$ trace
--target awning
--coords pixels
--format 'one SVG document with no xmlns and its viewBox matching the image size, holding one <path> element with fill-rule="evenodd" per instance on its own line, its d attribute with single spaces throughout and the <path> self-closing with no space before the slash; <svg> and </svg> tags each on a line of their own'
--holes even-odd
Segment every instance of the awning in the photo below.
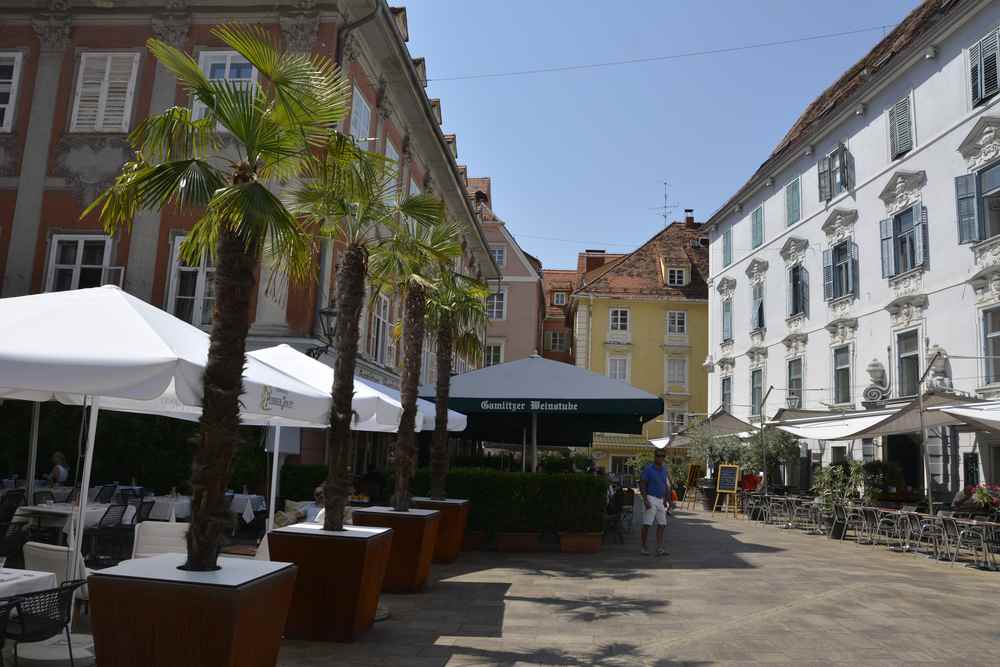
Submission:
<svg viewBox="0 0 1000 667">
<path fill-rule="evenodd" d="M 720 407 L 703 421 L 688 426 L 672 436 L 651 440 L 655 447 L 686 447 L 690 441 L 689 432 L 695 429 L 707 433 L 711 437 L 734 437 L 745 439 L 753 435 L 758 429 L 754 425 L 739 419 Z"/>
<path fill-rule="evenodd" d="M 933 410 L 944 412 L 962 421 L 972 427 L 977 427 L 987 430 L 1000 431 L 1000 400 L 982 403 L 957 406 L 944 406 Z"/>
</svg>

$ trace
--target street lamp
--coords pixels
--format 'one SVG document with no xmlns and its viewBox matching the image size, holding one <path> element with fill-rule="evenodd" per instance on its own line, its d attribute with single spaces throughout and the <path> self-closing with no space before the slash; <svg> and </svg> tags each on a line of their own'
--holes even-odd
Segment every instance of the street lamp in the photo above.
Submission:
<svg viewBox="0 0 1000 667">
<path fill-rule="evenodd" d="M 331 301 L 328 306 L 319 310 L 319 323 L 321 331 L 318 337 L 321 343 L 320 345 L 312 346 L 306 350 L 306 354 L 314 359 L 318 359 L 328 352 L 334 347 L 335 341 L 335 327 L 337 315 L 337 310 L 335 302 Z"/>
</svg>

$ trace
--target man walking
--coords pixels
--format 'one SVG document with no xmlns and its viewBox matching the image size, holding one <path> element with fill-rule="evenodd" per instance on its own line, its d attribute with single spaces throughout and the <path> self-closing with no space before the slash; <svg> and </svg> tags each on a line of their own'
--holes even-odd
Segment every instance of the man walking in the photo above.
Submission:
<svg viewBox="0 0 1000 667">
<path fill-rule="evenodd" d="M 647 544 L 648 529 L 651 525 L 656 524 L 656 556 L 667 555 L 663 547 L 666 522 L 666 512 L 671 500 L 671 486 L 665 461 L 665 452 L 659 448 L 654 455 L 654 463 L 647 465 L 641 473 L 639 485 L 645 509 L 643 517 L 643 524 L 641 529 L 642 555 L 649 555 Z"/>
</svg>

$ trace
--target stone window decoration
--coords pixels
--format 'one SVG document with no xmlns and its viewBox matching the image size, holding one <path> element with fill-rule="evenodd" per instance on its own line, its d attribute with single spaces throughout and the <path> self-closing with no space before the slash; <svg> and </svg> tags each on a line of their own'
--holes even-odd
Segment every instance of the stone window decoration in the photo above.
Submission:
<svg viewBox="0 0 1000 667">
<path fill-rule="evenodd" d="M 751 292 L 751 314 L 750 327 L 752 331 L 766 329 L 765 312 L 765 280 L 769 262 L 756 257 L 747 267 L 746 274 L 750 282 Z"/>
<path fill-rule="evenodd" d="M 926 210 L 921 204 L 921 190 L 926 180 L 925 171 L 913 172 L 900 171 L 893 175 L 879 196 L 884 202 L 889 217 L 880 221 L 882 277 L 888 278 L 922 268 L 926 268 L 929 262 L 928 230 Z"/>
<path fill-rule="evenodd" d="M 22 64 L 22 54 L 18 52 L 0 52 L 0 132 L 8 132 L 12 130 Z"/>
<path fill-rule="evenodd" d="M 104 132 L 123 133 L 129 130 L 140 53 L 136 52 L 118 52 L 106 53 L 88 52 L 82 54 L 79 66 L 70 125 L 70 132 Z"/>
<path fill-rule="evenodd" d="M 965 161 L 970 173 L 956 177 L 956 204 L 959 242 L 973 244 L 974 270 L 968 281 L 975 291 L 978 305 L 989 307 L 1000 303 L 1000 116 L 983 116 L 975 124 L 958 149 Z"/>
<path fill-rule="evenodd" d="M 809 298 L 809 277 L 808 272 L 804 265 L 804 261 L 809 244 L 807 240 L 795 237 L 789 237 L 782 246 L 780 253 L 786 265 L 787 285 L 786 315 L 789 319 L 801 316 L 808 316 Z"/>
<path fill-rule="evenodd" d="M 821 227 L 827 238 L 828 247 L 823 250 L 823 272 L 824 300 L 832 304 L 843 298 L 857 296 L 859 279 L 859 255 L 857 246 L 853 240 L 853 228 L 858 216 L 856 209 L 835 208 L 828 216 Z"/>
<path fill-rule="evenodd" d="M 733 341 L 733 297 L 736 286 L 736 282 L 733 278 L 727 277 L 720 280 L 717 290 L 720 297 L 721 309 L 721 320 L 722 342 Z"/>
</svg>

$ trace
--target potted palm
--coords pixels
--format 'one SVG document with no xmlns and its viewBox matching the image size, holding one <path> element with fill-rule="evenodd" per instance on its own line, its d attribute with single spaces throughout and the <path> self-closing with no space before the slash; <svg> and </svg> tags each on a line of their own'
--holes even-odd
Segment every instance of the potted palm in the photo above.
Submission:
<svg viewBox="0 0 1000 667">
<path fill-rule="evenodd" d="M 449 466 L 448 435 L 448 404 L 453 354 L 475 361 L 479 358 L 482 348 L 481 332 L 485 331 L 486 321 L 485 299 L 488 294 L 486 286 L 475 280 L 452 272 L 450 264 L 444 262 L 438 266 L 436 289 L 430 294 L 426 313 L 427 325 L 435 338 L 436 346 L 435 425 L 431 449 L 431 482 L 430 497 L 413 497 L 413 506 L 420 508 L 437 510 L 442 513 L 434 555 L 434 562 L 449 563 L 455 560 L 462 548 L 471 504 L 465 499 L 448 498 L 446 494 L 446 482 Z M 458 242 L 457 230 L 453 230 L 454 242 Z"/>
<path fill-rule="evenodd" d="M 215 296 L 198 439 L 192 466 L 192 513 L 185 557 L 164 556 L 137 561 L 105 570 L 90 578 L 90 595 L 97 662 L 103 665 L 166 664 L 205 665 L 275 665 L 296 572 L 293 564 L 218 558 L 227 519 L 225 494 L 239 437 L 241 380 L 257 266 L 265 255 L 274 263 L 275 272 L 298 282 L 313 275 L 314 236 L 306 222 L 293 215 L 275 191 L 300 176 L 303 159 L 344 115 L 350 90 L 332 63 L 323 57 L 282 52 L 273 37 L 260 26 L 229 25 L 212 28 L 213 34 L 257 69 L 259 84 L 250 86 L 207 77 L 194 58 L 156 39 L 148 40 L 147 48 L 190 94 L 199 112 L 176 106 L 142 121 L 128 137 L 135 157 L 124 165 L 114 184 L 83 212 L 85 216 L 96 210 L 108 234 L 129 227 L 140 209 L 189 209 L 201 214 L 181 247 L 184 260 L 197 262 L 206 253 L 215 260 Z"/>
<path fill-rule="evenodd" d="M 417 413 L 416 405 L 426 321 L 425 312 L 429 294 L 437 288 L 435 270 L 442 263 L 450 262 L 462 253 L 454 227 L 439 221 L 444 207 L 438 202 L 438 220 L 431 224 L 404 218 L 386 223 L 391 236 L 380 244 L 371 261 L 370 269 L 375 292 L 390 291 L 401 295 L 404 305 L 401 333 L 403 358 L 400 386 L 401 416 L 395 455 L 395 489 L 392 507 L 373 507 L 354 510 L 354 523 L 363 525 L 392 527 L 395 532 L 383 590 L 390 592 L 415 592 L 422 589 L 428 577 L 439 528 L 440 514 L 437 510 L 411 507 L 410 487 L 416 455 L 415 428 Z"/>
</svg>

